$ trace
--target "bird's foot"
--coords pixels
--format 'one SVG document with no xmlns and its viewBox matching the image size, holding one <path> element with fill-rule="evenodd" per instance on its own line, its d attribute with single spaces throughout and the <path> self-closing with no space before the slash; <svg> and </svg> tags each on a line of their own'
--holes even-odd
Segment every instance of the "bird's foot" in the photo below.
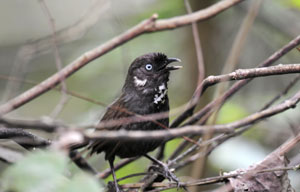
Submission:
<svg viewBox="0 0 300 192">
<path fill-rule="evenodd" d="M 157 165 L 153 165 L 149 168 L 151 169 L 159 174 L 163 176 L 167 179 L 172 182 L 175 182 L 177 185 L 177 187 L 181 187 L 180 186 L 179 180 L 173 172 L 174 170 L 168 168 L 168 166 L 162 162 L 161 162 Z"/>
<path fill-rule="evenodd" d="M 117 184 L 114 183 L 116 182 L 110 181 L 109 181 L 107 185 L 108 191 L 106 192 L 124 192 L 121 187 Z"/>
</svg>

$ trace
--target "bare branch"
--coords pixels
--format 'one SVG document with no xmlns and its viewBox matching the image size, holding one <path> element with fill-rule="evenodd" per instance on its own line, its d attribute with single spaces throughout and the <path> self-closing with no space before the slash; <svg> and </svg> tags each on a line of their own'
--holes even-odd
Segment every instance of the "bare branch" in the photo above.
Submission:
<svg viewBox="0 0 300 192">
<path fill-rule="evenodd" d="M 82 67 L 88 63 L 110 51 L 117 47 L 134 38 L 144 33 L 149 32 L 154 32 L 164 30 L 177 28 L 186 25 L 190 24 L 196 21 L 201 21 L 210 18 L 232 6 L 242 1 L 243 0 L 225 0 L 217 3 L 207 8 L 188 15 L 180 16 L 168 19 L 164 19 L 156 21 L 158 16 L 155 14 L 150 18 L 144 21 L 120 35 L 114 38 L 100 46 L 92 50 L 85 53 L 74 61 L 61 70 L 42 82 L 38 85 L 30 89 L 18 96 L 12 99 L 6 103 L 0 106 L 0 115 L 3 115 L 21 106 L 47 91 L 58 84 L 61 78 L 67 78 Z"/>
<path fill-rule="evenodd" d="M 163 30 L 167 30 L 176 28 L 191 24 L 193 22 L 197 22 L 208 19 L 218 14 L 232 6 L 243 1 L 239 0 L 224 0 L 219 2 L 218 2 L 207 8 L 199 11 L 197 11 L 191 14 L 180 16 L 175 17 L 167 19 L 158 20 L 148 31 L 150 32 Z"/>
<path fill-rule="evenodd" d="M 60 30 L 56 34 L 57 44 L 60 45 L 80 39 L 99 19 L 103 14 L 103 10 L 109 8 L 110 1 L 97 0 L 92 2 L 90 6 L 86 9 L 80 18 L 75 23 Z M 19 49 L 12 67 L 12 72 L 11 70 L 10 76 L 21 77 L 21 80 L 24 74 L 19 73 L 23 71 L 33 58 L 39 55 L 47 53 L 48 50 L 51 49 L 51 40 L 52 36 L 51 35 L 32 41 L 31 41 L 24 45 Z M 8 82 L 5 88 L 3 97 L 3 101 L 10 99 L 19 87 L 20 85 L 15 82 Z"/>
<path fill-rule="evenodd" d="M 234 178 L 238 176 L 241 176 L 248 173 L 231 173 L 233 174 L 228 174 L 220 176 L 210 177 L 198 180 L 185 182 L 181 182 L 180 185 L 181 186 L 187 186 L 185 187 L 192 186 L 198 186 L 205 185 L 222 182 L 229 178 Z M 256 172 L 256 174 L 260 174 L 270 172 L 281 171 L 294 170 L 298 170 L 300 167 L 300 165 L 295 165 L 297 166 L 281 167 L 266 169 L 262 169 Z M 155 190 L 151 190 L 153 191 L 151 192 L 164 190 L 178 187 L 176 183 L 153 183 L 152 187 L 156 187 L 157 189 Z M 125 184 L 121 185 L 123 189 L 124 188 L 128 188 L 133 189 L 142 187 L 145 184 L 143 183 L 136 183 L 132 184 Z"/>
<path fill-rule="evenodd" d="M 279 65 L 275 66 L 258 68 L 248 69 L 239 69 L 234 72 L 224 75 L 214 76 L 210 76 L 208 77 L 202 82 L 201 87 L 203 87 L 202 92 L 203 93 L 208 87 L 216 84 L 221 82 L 247 79 L 256 77 L 260 77 L 274 75 L 279 75 L 291 73 L 300 73 L 300 64 L 287 64 L 285 65 Z M 136 122 L 140 122 L 152 120 L 155 120 L 167 117 L 169 113 L 157 113 L 155 114 L 146 115 L 142 116 L 138 115 L 131 117 L 114 120 L 104 121 L 99 124 L 96 126 L 98 129 L 116 126 Z"/>
<path fill-rule="evenodd" d="M 296 136 L 283 144 L 277 149 L 265 158 L 264 160 L 253 166 L 250 166 L 248 169 L 240 171 L 234 171 L 220 176 L 210 177 L 198 180 L 185 182 L 181 182 L 179 186 L 198 186 L 212 184 L 222 182 L 232 178 L 233 179 L 240 177 L 244 177 L 249 178 L 256 176 L 260 174 L 278 172 L 282 172 L 290 170 L 300 170 L 300 165 L 298 164 L 294 166 L 289 166 L 279 165 L 275 166 L 272 162 L 275 162 L 274 158 L 278 158 L 280 156 L 284 155 L 288 152 L 300 142 L 300 133 Z M 159 191 L 177 187 L 176 183 L 155 183 L 151 186 L 157 188 L 151 191 Z M 121 186 L 124 188 L 140 188 L 144 183 L 136 183 L 134 184 L 127 184 Z"/>
<path fill-rule="evenodd" d="M 195 114 L 186 122 L 181 126 L 191 125 L 201 120 L 202 121 L 197 124 L 203 125 L 213 112 L 214 107 L 219 103 L 225 101 L 231 97 L 233 95 L 241 88 L 252 80 L 253 79 L 247 79 L 236 83 L 227 91 L 221 96 L 218 98 L 209 103 L 203 108 Z M 264 67 L 269 66 L 279 59 L 284 55 L 300 44 L 300 35 L 299 35 L 273 54 L 258 66 L 259 67 Z M 179 126 L 182 122 L 192 115 L 194 110 L 196 106 L 195 102 L 194 105 L 190 105 L 183 113 L 174 120 L 170 127 L 175 127 Z M 174 152 L 171 156 L 172 159 L 183 150 L 188 143 L 184 140 L 180 145 Z M 204 91 L 202 90 L 202 95 Z M 202 89 L 200 86 L 199 89 Z M 195 99 L 196 101 L 199 99 Z M 227 139 L 229 138 L 231 137 L 227 137 Z M 201 96 L 200 94 L 199 97 Z"/>
<path fill-rule="evenodd" d="M 246 79 L 250 78 L 267 76 L 274 75 L 279 75 L 293 73 L 300 73 L 300 64 L 287 64 L 283 65 L 282 64 L 275 66 L 258 68 L 246 69 L 239 69 L 234 72 L 225 75 L 215 76 L 209 76 L 202 82 L 203 92 L 210 86 L 221 82 Z M 95 125 L 91 125 L 82 127 L 82 129 L 91 128 L 95 127 L 99 129 L 128 124 L 136 122 L 140 122 L 159 119 L 167 117 L 168 113 L 154 113 L 156 114 L 143 115 L 145 116 L 130 114 L 135 116 L 130 117 L 113 120 L 105 121 Z M 46 131 L 52 131 L 56 128 L 60 126 L 64 127 L 63 123 L 50 122 L 32 121 L 16 120 L 12 120 L 0 118 L 0 124 L 4 124 L 10 127 L 19 127 L 31 129 L 40 129 Z M 78 95 L 69 91 L 67 92 L 78 97 Z M 123 110 L 121 109 L 115 109 L 118 110 Z"/>
<path fill-rule="evenodd" d="M 277 95 L 270 101 L 266 104 L 265 105 L 261 110 L 267 109 L 268 108 L 278 100 L 284 95 L 286 95 L 291 88 L 300 80 L 300 74 L 298 74 L 289 84 L 284 90 Z"/>
<path fill-rule="evenodd" d="M 244 86 L 249 83 L 252 79 L 246 79 L 236 83 L 220 97 L 214 100 L 208 104 L 198 112 L 195 115 L 194 113 L 193 117 L 184 125 L 193 124 L 198 121 L 205 115 L 209 113 L 214 107 L 217 103 L 220 103 L 220 101 L 224 101 L 228 99 L 239 90 Z M 286 45 L 274 53 L 268 58 L 265 61 L 258 65 L 258 67 L 265 67 L 269 66 L 291 50 L 300 44 L 300 34 Z M 180 117 L 177 118 L 174 122 L 178 123 L 179 121 L 180 123 L 183 121 L 191 115 L 191 111 L 193 111 L 193 108 L 191 108 L 182 113 Z M 209 117 L 207 115 L 206 119 Z"/>
<path fill-rule="evenodd" d="M 19 120 L 5 119 L 0 117 L 0 124 L 1 124 L 8 128 L 14 128 L 31 129 L 35 129 L 44 131 L 48 132 L 52 132 L 58 128 L 59 127 L 63 127 L 65 126 L 61 123 L 53 122 L 45 122 L 38 120 L 30 120 L 32 121 L 24 120 Z"/>
<path fill-rule="evenodd" d="M 0 127 L 0 139 L 11 139 L 26 149 L 29 150 L 35 149 L 37 147 L 45 147 L 49 145 L 50 143 L 50 141 L 46 140 L 45 139 L 32 134 L 23 130 L 24 129 L 16 128 L 8 128 Z"/>
<path fill-rule="evenodd" d="M 128 164 L 138 159 L 139 158 L 128 158 L 130 159 L 125 159 L 120 161 L 120 162 L 115 165 L 114 166 L 115 171 L 116 171 Z M 106 179 L 111 173 L 111 169 L 109 168 L 107 169 L 106 169 L 100 173 L 99 173 L 95 176 L 102 179 Z"/>
</svg>

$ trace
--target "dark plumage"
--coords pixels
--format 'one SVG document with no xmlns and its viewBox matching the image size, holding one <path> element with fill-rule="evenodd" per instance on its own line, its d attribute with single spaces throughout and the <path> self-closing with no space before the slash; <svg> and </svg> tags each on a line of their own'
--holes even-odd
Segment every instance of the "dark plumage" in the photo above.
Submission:
<svg viewBox="0 0 300 192">
<path fill-rule="evenodd" d="M 101 121 L 115 120 L 116 119 L 133 116 L 134 114 L 143 115 L 169 111 L 169 102 L 167 92 L 169 76 L 171 70 L 179 69 L 181 67 L 175 66 L 170 66 L 167 64 L 181 60 L 174 58 L 167 58 L 167 56 L 161 53 L 149 53 L 135 59 L 129 68 L 126 80 L 122 90 L 121 96 L 113 103 L 108 108 Z M 95 140 L 90 146 L 91 154 L 96 153 L 105 152 L 105 159 L 109 161 L 112 169 L 117 191 L 119 190 L 115 179 L 113 164 L 115 156 L 119 156 L 121 158 L 127 158 L 145 155 L 149 152 L 157 148 L 163 141 L 154 140 L 156 141 L 147 140 L 149 141 L 109 141 Z M 159 123 L 157 123 L 150 121 L 133 123 L 114 127 L 107 128 L 106 130 L 118 130 L 122 129 L 127 130 L 146 130 L 144 131 L 164 129 L 169 125 L 169 118 L 155 120 Z"/>
</svg>

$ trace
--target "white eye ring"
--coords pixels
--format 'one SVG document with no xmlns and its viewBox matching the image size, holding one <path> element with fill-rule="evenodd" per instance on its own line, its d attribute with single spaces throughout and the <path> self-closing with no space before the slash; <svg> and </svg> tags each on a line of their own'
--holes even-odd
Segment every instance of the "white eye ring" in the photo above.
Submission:
<svg viewBox="0 0 300 192">
<path fill-rule="evenodd" d="M 148 71 L 152 70 L 152 64 L 146 64 L 146 66 L 145 67 L 147 71 L 148 69 Z"/>
</svg>

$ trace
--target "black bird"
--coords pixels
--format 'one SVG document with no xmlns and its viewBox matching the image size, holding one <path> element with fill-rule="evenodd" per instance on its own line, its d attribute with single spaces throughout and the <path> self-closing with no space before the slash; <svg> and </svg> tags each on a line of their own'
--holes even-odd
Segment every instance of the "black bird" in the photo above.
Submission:
<svg viewBox="0 0 300 192">
<path fill-rule="evenodd" d="M 170 66 L 169 64 L 173 62 L 180 62 L 180 59 L 174 58 L 168 58 L 164 53 L 149 53 L 135 59 L 129 68 L 125 83 L 122 89 L 121 96 L 113 103 L 109 106 L 101 121 L 106 121 L 119 119 L 136 115 L 144 115 L 169 111 L 169 104 L 167 92 L 168 88 L 167 83 L 169 80 L 169 75 L 171 70 L 175 70 L 181 68 L 181 66 Z M 137 141 L 111 141 L 95 140 L 90 144 L 91 154 L 95 153 L 105 152 L 105 159 L 108 160 L 112 171 L 116 191 L 120 191 L 116 178 L 113 163 L 116 155 L 122 158 L 127 158 L 140 156 L 144 156 L 166 168 L 168 168 L 161 162 L 147 155 L 148 152 L 152 151 L 162 144 L 164 141 L 155 140 Z M 148 131 L 165 129 L 169 124 L 169 117 L 152 121 L 136 122 L 124 125 L 106 128 L 105 130 L 143 130 Z M 177 179 L 168 172 L 171 179 L 175 180 Z"/>
</svg>

